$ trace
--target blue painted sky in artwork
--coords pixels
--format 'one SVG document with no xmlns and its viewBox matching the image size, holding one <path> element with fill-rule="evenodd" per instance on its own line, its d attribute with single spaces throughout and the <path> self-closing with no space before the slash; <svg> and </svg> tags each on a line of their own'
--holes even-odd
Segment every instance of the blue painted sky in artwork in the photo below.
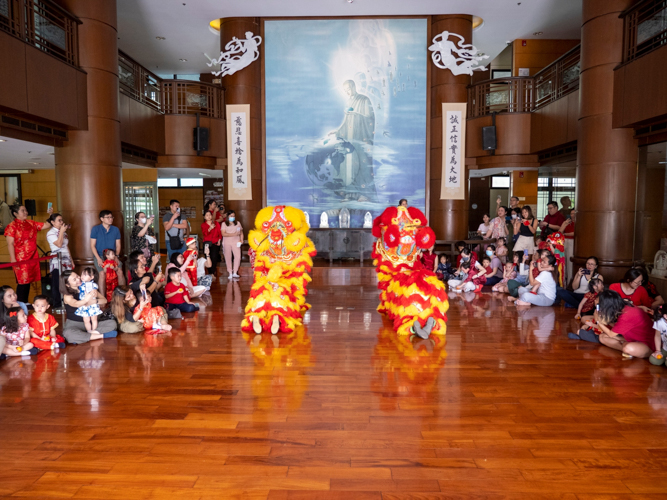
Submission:
<svg viewBox="0 0 667 500">
<path fill-rule="evenodd" d="M 365 212 L 370 210 L 374 217 L 401 198 L 409 198 L 410 204 L 423 210 L 425 202 L 427 27 L 426 19 L 383 19 L 266 21 L 264 30 L 267 164 L 266 173 L 268 205 L 288 204 L 309 212 L 312 226 L 317 227 L 320 213 L 328 210 L 332 216 L 343 206 L 353 213 L 352 226 L 360 226 Z M 369 98 L 373 108 L 375 132 L 371 145 L 328 134 L 342 126 L 349 100 L 342 87 L 345 80 L 353 80 L 358 93 Z M 371 177 L 355 174 L 355 184 L 348 185 L 341 171 L 353 164 L 356 157 L 361 165 L 373 165 L 358 172 L 370 172 Z"/>
</svg>

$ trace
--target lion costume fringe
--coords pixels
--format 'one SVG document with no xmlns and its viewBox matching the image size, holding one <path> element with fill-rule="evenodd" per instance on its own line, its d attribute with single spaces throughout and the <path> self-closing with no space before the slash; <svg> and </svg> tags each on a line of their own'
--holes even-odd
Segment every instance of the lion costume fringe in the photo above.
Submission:
<svg viewBox="0 0 667 500">
<path fill-rule="evenodd" d="M 248 237 L 249 245 L 256 254 L 254 269 L 254 279 L 242 324 L 242 331 L 259 333 L 265 331 L 289 333 L 302 324 L 303 313 L 311 307 L 306 303 L 307 283 L 312 280 L 309 275 L 312 265 L 312 257 L 317 254 L 312 242 L 306 235 L 309 229 L 304 212 L 290 206 L 276 206 L 263 208 L 258 214 L 255 221 L 255 229 L 250 232 Z"/>
<path fill-rule="evenodd" d="M 380 302 L 378 312 L 385 314 L 393 321 L 396 333 L 401 336 L 415 334 L 425 339 L 431 334 L 444 335 L 446 331 L 446 314 L 448 303 L 445 286 L 432 271 L 424 268 L 420 260 L 420 250 L 429 248 L 435 244 L 435 233 L 428 227 L 425 215 L 419 210 L 413 207 L 399 207 L 388 207 L 373 223 L 373 235 L 378 238 L 372 253 L 378 277 L 378 287 L 380 291 Z"/>
</svg>

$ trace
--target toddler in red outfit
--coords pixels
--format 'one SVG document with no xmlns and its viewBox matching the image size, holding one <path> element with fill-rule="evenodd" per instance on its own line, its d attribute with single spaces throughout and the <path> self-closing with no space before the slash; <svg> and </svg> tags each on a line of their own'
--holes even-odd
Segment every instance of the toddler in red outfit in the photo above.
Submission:
<svg viewBox="0 0 667 500">
<path fill-rule="evenodd" d="M 31 341 L 35 347 L 45 350 L 50 349 L 57 349 L 65 347 L 65 341 L 63 337 L 56 334 L 57 322 L 53 316 L 47 313 L 50 306 L 47 296 L 39 295 L 34 298 L 33 307 L 35 312 L 27 318 L 27 323 L 31 330 Z"/>
</svg>

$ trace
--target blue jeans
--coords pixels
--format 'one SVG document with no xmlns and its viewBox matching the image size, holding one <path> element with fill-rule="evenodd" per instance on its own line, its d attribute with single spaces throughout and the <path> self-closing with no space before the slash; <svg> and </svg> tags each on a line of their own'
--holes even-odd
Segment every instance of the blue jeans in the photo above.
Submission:
<svg viewBox="0 0 667 500">
<path fill-rule="evenodd" d="M 181 247 L 176 249 L 172 249 L 170 244 L 170 240 L 167 236 L 166 240 L 167 256 L 167 258 L 168 262 L 171 258 L 172 254 L 177 253 L 183 253 L 187 248 L 184 241 L 183 240 L 182 245 Z"/>
<path fill-rule="evenodd" d="M 168 309 L 179 309 L 181 312 L 186 313 L 195 312 L 199 310 L 199 306 L 198 304 L 188 303 L 183 303 L 179 304 L 167 304 Z"/>
<path fill-rule="evenodd" d="M 565 288 L 557 287 L 557 295 L 555 304 L 558 305 L 562 299 L 567 305 L 573 308 L 577 308 L 583 299 L 584 298 L 584 294 L 575 293 L 575 292 L 564 289 Z"/>
</svg>

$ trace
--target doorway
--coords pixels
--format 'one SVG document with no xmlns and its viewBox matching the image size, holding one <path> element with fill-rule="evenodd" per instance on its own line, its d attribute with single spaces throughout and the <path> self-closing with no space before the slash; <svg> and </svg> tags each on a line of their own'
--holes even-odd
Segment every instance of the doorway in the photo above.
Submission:
<svg viewBox="0 0 667 500">
<path fill-rule="evenodd" d="M 158 191 L 157 182 L 125 182 L 123 185 L 123 206 L 125 221 L 125 231 L 124 240 L 126 249 L 130 249 L 130 237 L 132 228 L 135 224 L 134 215 L 139 212 L 144 212 L 149 217 L 155 214 L 154 230 L 157 241 L 156 248 L 159 250 L 161 237 L 159 214 Z"/>
</svg>

